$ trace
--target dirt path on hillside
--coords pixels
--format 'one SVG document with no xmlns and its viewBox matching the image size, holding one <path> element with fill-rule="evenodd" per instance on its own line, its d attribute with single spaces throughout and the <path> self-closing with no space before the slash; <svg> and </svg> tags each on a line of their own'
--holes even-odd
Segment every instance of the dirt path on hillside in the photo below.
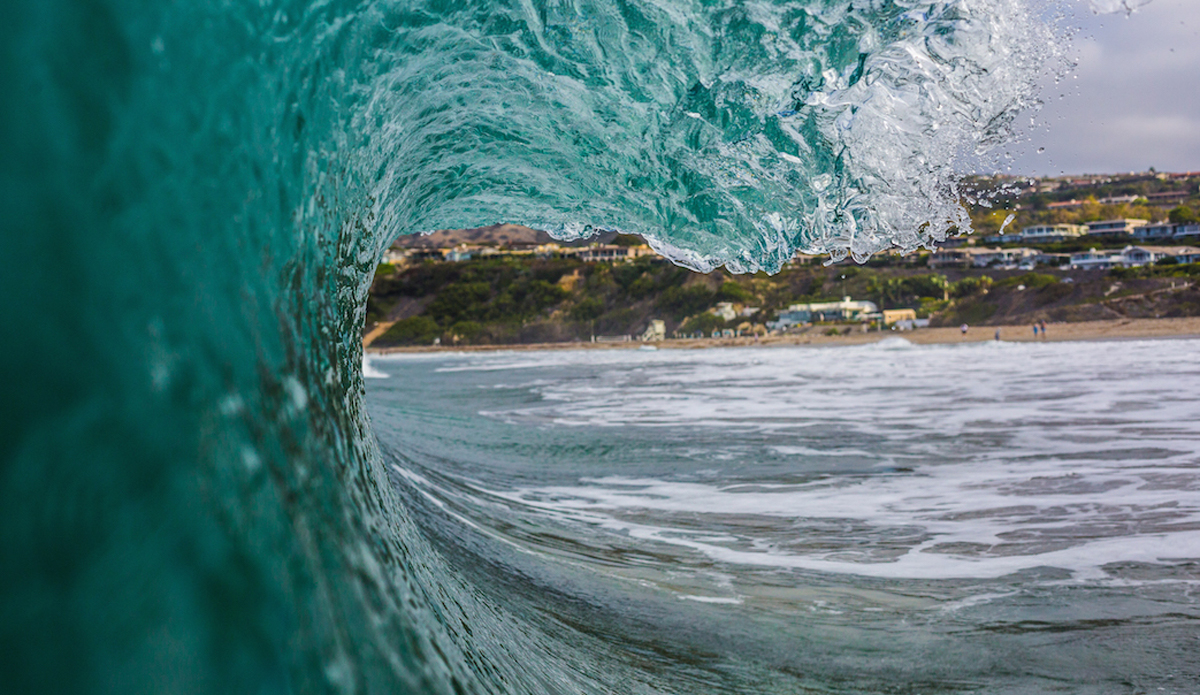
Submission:
<svg viewBox="0 0 1200 695">
<path fill-rule="evenodd" d="M 369 347 L 377 339 L 385 333 L 398 321 L 420 314 L 436 296 L 430 295 L 425 297 L 417 298 L 402 297 L 393 308 L 389 311 L 385 320 L 378 323 L 363 335 L 363 348 Z"/>
</svg>

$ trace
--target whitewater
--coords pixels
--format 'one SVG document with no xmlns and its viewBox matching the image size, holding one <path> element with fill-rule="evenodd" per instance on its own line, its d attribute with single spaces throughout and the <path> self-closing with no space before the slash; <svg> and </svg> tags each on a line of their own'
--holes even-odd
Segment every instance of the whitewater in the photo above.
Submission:
<svg viewBox="0 0 1200 695">
<path fill-rule="evenodd" d="M 853 374 L 896 358 L 874 353 L 783 353 L 822 367 L 800 382 L 779 363 L 748 383 L 720 364 L 712 372 L 761 413 L 794 410 L 778 431 L 729 421 L 718 394 L 669 378 L 696 366 L 648 355 L 614 370 L 667 381 L 640 400 L 573 392 L 549 361 L 546 391 L 474 387 L 521 370 L 500 360 L 483 372 L 458 358 L 377 366 L 366 389 L 360 340 L 367 289 L 379 256 L 397 235 L 509 221 L 545 228 L 564 240 L 607 228 L 640 233 L 671 260 L 698 270 L 775 271 L 798 250 L 860 260 L 881 249 L 916 250 L 967 228 L 960 162 L 1002 151 L 1038 103 L 1037 82 L 1069 67 L 1061 5 L 1020 0 L 541 1 L 231 0 L 10 0 L 0 23 L 0 302 L 4 338 L 0 343 L 0 663 L 5 693 L 772 692 L 1025 692 L 1086 661 L 1101 675 L 1053 687 L 1115 693 L 1192 679 L 1190 429 L 1161 433 L 1152 401 L 1129 395 L 1106 431 L 1064 394 L 1066 433 L 1044 442 L 1051 460 L 1007 460 L 1001 448 L 1042 431 L 1031 420 L 1005 440 L 954 422 L 970 410 L 952 386 L 924 397 L 946 433 L 900 446 L 883 430 L 847 424 L 870 415 L 869 387 Z M 1164 371 L 1153 402 L 1193 409 L 1188 370 Z M 1069 432 L 1111 441 L 1154 439 L 1113 451 L 1146 469 L 1123 471 Z M 1092 377 L 1130 384 L 1136 368 L 1102 350 Z M 804 425 L 848 434 L 833 445 L 791 436 L 802 413 Z M 581 428 L 605 427 L 612 458 L 600 466 Z M 1100 508 L 1102 487 L 1136 493 L 1125 513 Z M 830 617 L 853 597 L 862 616 L 882 607 L 881 623 Z M 1001 496 L 1022 500 L 1013 510 L 970 521 L 973 507 L 995 508 Z M 927 485 L 945 519 L 922 507 L 911 486 Z M 718 459 L 735 455 L 752 465 L 742 483 Z M 682 438 L 654 438 L 692 421 L 711 423 Z M 1003 403 L 978 404 L 982 419 L 1003 417 Z M 1161 348 L 1185 365 L 1186 341 Z M 1096 9 L 1128 9 L 1137 3 L 1104 1 Z M 1003 467 L 984 476 L 971 463 Z"/>
<path fill-rule="evenodd" d="M 1110 343 L 984 343 L 920 347 L 894 337 L 874 345 L 848 348 L 761 348 L 475 353 L 374 357 L 367 401 L 393 481 L 447 555 L 464 567 L 490 569 L 475 580 L 545 622 L 552 616 L 584 638 L 619 639 L 636 653 L 687 673 L 667 690 L 693 692 L 1158 692 L 1188 693 L 1200 684 L 1194 658 L 1200 540 L 1199 399 L 1190 393 L 1200 382 L 1200 342 L 1193 340 Z"/>
</svg>

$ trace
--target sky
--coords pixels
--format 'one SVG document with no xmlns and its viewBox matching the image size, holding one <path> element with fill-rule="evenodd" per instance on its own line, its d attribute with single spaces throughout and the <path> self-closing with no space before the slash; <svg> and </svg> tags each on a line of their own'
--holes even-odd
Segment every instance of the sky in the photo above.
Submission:
<svg viewBox="0 0 1200 695">
<path fill-rule="evenodd" d="M 1028 142 L 1011 149 L 1015 156 L 1010 173 L 1053 176 L 1068 174 L 1139 172 L 1153 167 L 1158 171 L 1200 171 L 1200 0 L 1152 0 L 1131 15 L 1115 14 L 1097 16 L 1091 12 L 1086 1 L 1078 0 L 1071 24 L 1080 28 L 1072 49 L 1078 68 L 1059 85 L 1047 78 L 1041 95 L 1045 105 L 1038 117 L 1047 129 L 1030 130 Z"/>
</svg>

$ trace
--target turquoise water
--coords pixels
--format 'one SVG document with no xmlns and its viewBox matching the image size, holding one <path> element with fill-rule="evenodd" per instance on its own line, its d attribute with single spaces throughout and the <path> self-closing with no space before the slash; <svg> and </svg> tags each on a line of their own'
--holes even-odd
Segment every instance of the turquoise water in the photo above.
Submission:
<svg viewBox="0 0 1200 695">
<path fill-rule="evenodd" d="M 554 628 L 533 614 L 546 604 L 509 602 L 503 578 L 456 563 L 455 550 L 394 483 L 364 409 L 359 340 L 367 286 L 380 253 L 397 234 L 508 221 L 544 226 L 565 238 L 608 227 L 645 233 L 659 250 L 694 268 L 774 269 L 797 249 L 860 257 L 888 245 L 911 250 L 963 224 L 955 162 L 1006 142 L 1039 74 L 1058 65 L 1054 28 L 1019 0 L 793 0 L 789 2 L 439 2 L 12 0 L 0 20 L 0 318 L 0 381 L 6 410 L 0 421 L 0 666 L 9 692 L 468 692 L 689 691 L 684 655 L 631 661 L 624 638 Z"/>
</svg>

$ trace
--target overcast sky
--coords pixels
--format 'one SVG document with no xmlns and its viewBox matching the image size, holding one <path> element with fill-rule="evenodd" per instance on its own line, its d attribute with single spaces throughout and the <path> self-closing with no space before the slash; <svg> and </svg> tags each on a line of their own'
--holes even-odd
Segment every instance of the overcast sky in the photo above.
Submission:
<svg viewBox="0 0 1200 695">
<path fill-rule="evenodd" d="M 1050 129 L 1031 131 L 1029 141 L 1013 150 L 1016 156 L 1011 173 L 1048 175 L 1144 171 L 1154 166 L 1158 171 L 1200 171 L 1200 0 L 1153 0 L 1128 17 L 1122 14 L 1098 16 L 1092 14 L 1083 0 L 1078 0 L 1073 23 L 1081 28 L 1073 48 L 1079 67 L 1058 87 L 1049 79 L 1042 96 L 1045 106 L 1040 117 Z"/>
</svg>

